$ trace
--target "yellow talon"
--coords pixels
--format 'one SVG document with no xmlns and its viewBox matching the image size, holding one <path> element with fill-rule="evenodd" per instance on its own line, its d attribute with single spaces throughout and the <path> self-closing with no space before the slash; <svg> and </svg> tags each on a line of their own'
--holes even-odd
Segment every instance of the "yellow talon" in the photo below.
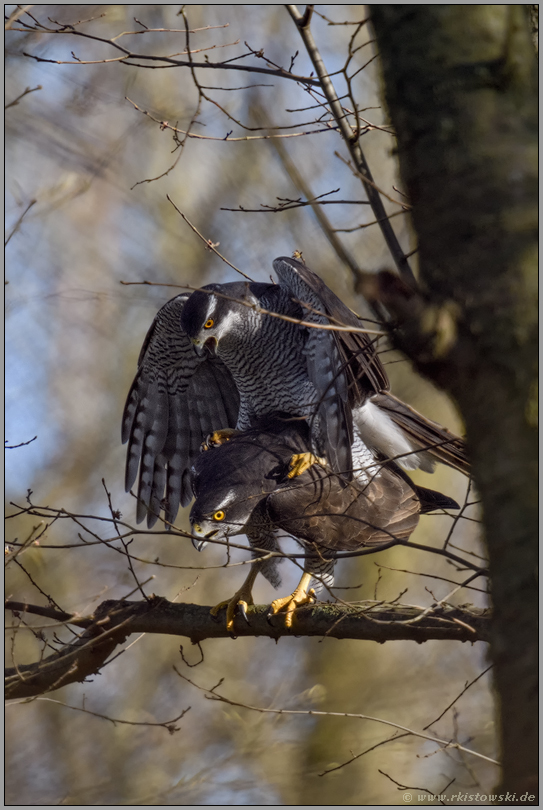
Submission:
<svg viewBox="0 0 543 810">
<path fill-rule="evenodd" d="M 242 598 L 243 594 L 241 592 L 237 592 L 231 599 L 225 600 L 213 607 L 210 611 L 211 615 L 217 616 L 221 609 L 226 608 L 226 628 L 228 632 L 232 632 L 234 628 L 234 619 L 236 610 L 239 606 L 240 611 L 247 621 L 247 607 L 254 604 L 252 597 Z"/>
<path fill-rule="evenodd" d="M 226 628 L 228 632 L 232 632 L 234 628 L 234 620 L 236 609 L 239 607 L 241 613 L 248 624 L 247 611 L 248 605 L 254 605 L 252 594 L 252 588 L 258 572 L 258 566 L 253 566 L 241 588 L 229 599 L 221 601 L 210 610 L 211 615 L 217 616 L 221 609 L 226 608 Z"/>
<path fill-rule="evenodd" d="M 286 613 L 285 624 L 288 629 L 292 626 L 294 612 L 296 608 L 305 604 L 313 604 L 316 600 L 315 590 L 308 588 L 312 575 L 307 573 L 304 573 L 297 587 L 293 593 L 288 596 L 274 600 L 271 604 L 269 615 L 275 615 L 286 607 Z"/>
<path fill-rule="evenodd" d="M 294 454 L 289 463 L 289 469 L 288 478 L 290 479 L 298 476 L 302 474 L 315 464 L 325 465 L 325 459 L 320 458 L 309 452 L 299 454 Z"/>
<path fill-rule="evenodd" d="M 218 430 L 208 435 L 201 445 L 201 451 L 206 451 L 214 447 L 219 446 L 231 439 L 233 435 L 237 434 L 239 431 L 229 428 Z"/>
</svg>

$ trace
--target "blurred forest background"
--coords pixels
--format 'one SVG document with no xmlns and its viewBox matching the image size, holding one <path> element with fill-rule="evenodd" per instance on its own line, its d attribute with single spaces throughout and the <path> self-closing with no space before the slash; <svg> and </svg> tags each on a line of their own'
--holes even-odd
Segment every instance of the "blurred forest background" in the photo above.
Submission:
<svg viewBox="0 0 543 810">
<path fill-rule="evenodd" d="M 121 414 L 145 334 L 158 308 L 180 290 L 161 286 L 122 286 L 121 281 L 197 286 L 236 279 L 236 273 L 208 251 L 166 199 L 166 193 L 225 257 L 257 281 L 268 281 L 273 258 L 301 249 L 305 260 L 352 309 L 372 317 L 363 300 L 355 294 L 352 274 L 334 249 L 310 205 L 272 213 L 246 213 L 221 210 L 277 205 L 277 198 L 304 199 L 337 190 L 330 198 L 358 203 L 322 206 L 338 241 L 364 271 L 393 265 L 380 231 L 373 216 L 361 184 L 345 163 L 347 153 L 338 133 L 328 128 L 317 98 L 298 83 L 265 75 L 218 70 L 195 71 L 212 102 L 204 99 L 192 137 L 176 148 L 171 131 L 136 109 L 125 96 L 156 119 L 186 131 L 197 109 L 198 93 L 187 68 L 150 69 L 100 61 L 121 55 L 96 41 L 24 30 L 34 22 L 24 13 L 12 23 L 6 39 L 7 433 L 8 445 L 32 442 L 7 452 L 7 514 L 32 491 L 32 502 L 86 515 L 109 516 L 102 478 L 124 518 L 134 523 L 135 501 L 123 488 L 125 451 L 120 442 Z M 408 735 L 376 748 L 392 729 L 360 719 L 266 715 L 213 702 L 177 675 L 172 666 L 207 689 L 223 678 L 222 694 L 253 706 L 369 714 L 420 730 L 433 721 L 488 666 L 484 644 L 337 641 L 298 638 L 203 641 L 203 663 L 190 670 L 179 654 L 179 637 L 134 637 L 93 682 L 69 686 L 37 699 L 7 705 L 7 805 L 361 805 L 402 803 L 398 785 L 419 785 L 435 793 L 472 789 L 489 793 L 497 778 L 496 766 Z M 100 601 L 132 595 L 135 583 L 124 556 L 110 546 L 81 544 L 75 523 L 61 520 L 46 528 L 38 519 L 24 515 L 8 520 L 7 542 L 39 537 L 8 569 L 6 593 L 14 599 L 42 604 L 50 594 L 64 611 L 89 614 Z M 286 69 L 298 50 L 292 71 L 307 77 L 312 70 L 296 29 L 282 5 L 189 5 L 190 44 L 198 59 L 227 60 L 253 49 Z M 145 588 L 168 599 L 211 605 L 234 592 L 247 570 L 224 566 L 225 554 L 217 547 L 198 555 L 189 541 L 158 533 L 140 535 L 131 546 L 140 582 L 155 577 Z M 369 557 L 342 561 L 337 572 L 338 595 L 348 600 L 384 599 L 425 606 L 449 593 L 451 584 L 426 575 L 455 579 L 447 561 L 409 549 L 397 548 Z M 79 29 L 107 39 L 132 30 L 120 43 L 145 54 L 183 54 L 186 44 L 180 5 L 38 5 L 29 9 L 46 26 L 98 17 Z M 393 200 L 402 200 L 391 134 L 381 105 L 379 71 L 369 26 L 361 26 L 352 62 L 353 90 L 370 127 L 362 143 L 377 184 Z M 431 729 L 493 758 L 497 756 L 490 673 L 481 677 Z M 395 394 L 456 432 L 464 432 L 452 405 L 383 343 L 383 356 Z M 329 74 L 344 67 L 354 26 L 334 25 L 315 14 L 312 26 Z M 7 644 L 8 666 L 37 660 L 45 648 L 40 632 L 23 629 L 26 622 L 43 629 L 47 621 L 25 618 Z M 463 476 L 442 467 L 431 477 L 420 473 L 417 481 L 465 502 L 467 482 Z M 413 540 L 440 547 L 451 528 L 451 517 L 423 516 Z M 481 555 L 474 509 L 454 526 L 452 545 Z M 384 200 L 405 253 L 416 247 L 408 216 L 396 202 Z M 364 6 L 336 5 L 316 8 L 333 21 L 361 21 L 368 15 Z M 483 583 L 454 597 L 458 603 L 487 604 Z M 254 600 L 267 604 L 278 594 L 259 577 Z M 282 567 L 285 594 L 297 581 L 298 570 L 287 562 Z M 173 736 L 159 725 L 190 707 Z M 38 62 L 24 54 L 56 61 L 94 61 L 83 66 Z M 185 643 L 184 656 L 192 665 L 201 655 Z M 338 770 L 322 774 L 374 746 L 370 752 Z M 112 536 L 107 526 L 92 525 L 103 538 Z M 67 706 L 134 724 L 119 724 Z M 240 64 L 267 65 L 251 55 Z M 186 509 L 176 522 L 188 529 Z M 341 75 L 337 78 L 338 94 L 346 91 Z"/>
</svg>

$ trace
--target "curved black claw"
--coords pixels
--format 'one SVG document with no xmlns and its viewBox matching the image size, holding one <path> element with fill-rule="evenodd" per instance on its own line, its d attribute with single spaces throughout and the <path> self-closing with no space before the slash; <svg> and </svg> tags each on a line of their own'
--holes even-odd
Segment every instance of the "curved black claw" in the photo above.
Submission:
<svg viewBox="0 0 543 810">
<path fill-rule="evenodd" d="M 238 604 L 238 608 L 239 612 L 242 616 L 248 625 L 250 624 L 249 621 L 247 614 L 247 605 L 245 602 L 241 601 Z"/>
<path fill-rule="evenodd" d="M 228 442 L 232 436 L 236 435 L 240 432 L 231 428 L 226 428 L 217 430 L 207 435 L 200 447 L 200 453 L 220 446 L 226 442 Z"/>
</svg>

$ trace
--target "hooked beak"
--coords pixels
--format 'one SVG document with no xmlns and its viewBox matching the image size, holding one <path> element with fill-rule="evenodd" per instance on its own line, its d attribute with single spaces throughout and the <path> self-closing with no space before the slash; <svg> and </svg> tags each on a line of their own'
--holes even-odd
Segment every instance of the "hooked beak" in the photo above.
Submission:
<svg viewBox="0 0 543 810">
<path fill-rule="evenodd" d="M 208 354 L 212 356 L 216 356 L 217 352 L 218 341 L 216 337 L 213 336 L 208 338 L 203 342 L 197 338 L 192 338 L 191 340 L 197 355 L 200 357 L 202 357 Z"/>
<path fill-rule="evenodd" d="M 219 531 L 213 531 L 205 533 L 204 532 L 200 525 L 196 523 L 192 525 L 192 535 L 193 533 L 192 541 L 193 547 L 198 551 L 202 551 L 207 545 L 206 538 L 211 538 L 215 536 Z"/>
</svg>

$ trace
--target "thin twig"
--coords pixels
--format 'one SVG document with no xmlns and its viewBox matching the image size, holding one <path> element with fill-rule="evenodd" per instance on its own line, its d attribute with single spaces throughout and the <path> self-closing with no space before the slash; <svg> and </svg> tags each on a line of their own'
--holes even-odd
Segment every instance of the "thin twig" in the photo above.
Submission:
<svg viewBox="0 0 543 810">
<path fill-rule="evenodd" d="M 318 774 L 319 778 L 328 774 L 343 768 L 370 752 L 390 742 L 393 742 L 405 737 L 411 736 L 408 732 L 400 734 L 396 732 L 391 736 L 375 744 L 358 754 L 354 755 L 348 760 L 339 765 L 330 768 Z"/>
<path fill-rule="evenodd" d="M 241 72 L 260 73 L 278 78 L 287 79 L 311 86 L 319 86 L 319 81 L 310 77 L 306 77 L 291 73 L 280 68 L 273 69 L 232 63 L 231 61 L 215 62 L 210 61 L 196 62 L 191 59 L 186 61 L 172 58 L 171 56 L 159 56 L 133 52 L 111 39 L 105 38 L 75 30 L 70 26 L 54 29 L 48 28 L 33 17 L 37 25 L 35 29 L 42 33 L 56 35 L 64 35 L 80 37 L 108 45 L 120 51 L 124 56 L 124 63 L 149 69 L 156 68 L 166 68 L 185 67 L 201 69 L 228 70 Z M 81 65 L 86 63 L 82 60 L 69 61 L 49 59 L 24 52 L 23 55 L 38 62 L 60 64 Z M 149 62 L 162 64 L 148 64 Z M 139 59 L 139 63 L 134 62 Z"/>
<path fill-rule="evenodd" d="M 376 187 L 366 159 L 360 145 L 359 139 L 346 118 L 332 81 L 317 46 L 309 25 L 304 23 L 304 17 L 299 11 L 296 5 L 287 5 L 286 8 L 297 27 L 320 81 L 321 86 L 333 115 L 365 188 L 376 218 L 380 223 L 381 230 L 400 274 L 410 286 L 416 287 L 416 280 L 387 216 L 380 194 Z"/>
<path fill-rule="evenodd" d="M 205 135 L 181 129 L 165 120 L 158 119 L 135 103 L 129 97 L 125 96 L 126 100 L 133 105 L 133 107 L 159 125 L 162 130 L 170 130 L 175 133 L 184 135 L 192 139 L 209 141 L 238 142 L 245 142 L 259 140 L 271 140 L 296 138 L 311 135 L 326 133 L 334 131 L 334 127 L 327 126 L 317 129 L 305 129 L 301 131 L 290 133 L 281 133 L 253 135 L 247 135 L 231 137 L 231 131 L 224 136 Z M 204 98 L 217 106 L 230 118 L 223 108 L 206 95 Z M 236 119 L 231 119 L 241 126 L 244 126 Z M 198 89 L 203 89 L 202 85 L 198 84 Z M 120 60 L 109 60 L 112 61 L 122 61 Z M 251 129 L 245 126 L 244 129 Z"/>
<path fill-rule="evenodd" d="M 466 691 L 488 672 L 493 668 L 493 664 L 491 664 L 470 682 L 466 684 L 462 691 L 458 694 L 450 704 L 446 707 L 438 717 L 425 726 L 423 730 L 426 730 L 439 721 L 455 704 L 465 693 Z"/>
<path fill-rule="evenodd" d="M 21 6 L 17 5 L 16 8 L 9 17 L 5 24 L 5 30 L 10 30 L 15 22 L 32 8 L 34 7 L 34 4 L 26 4 L 28 5 Z"/>
<path fill-rule="evenodd" d="M 273 709 L 255 706 L 235 701 L 218 694 L 216 691 L 202 687 L 183 675 L 174 667 L 175 670 L 180 677 L 201 691 L 205 692 L 208 699 L 213 700 L 237 707 L 264 714 L 289 715 L 319 717 L 342 717 L 361 720 L 367 720 L 389 726 L 416 737 L 427 740 L 444 747 L 444 750 L 454 748 L 496 765 L 500 765 L 498 761 L 459 744 L 438 737 L 434 735 L 426 734 L 388 720 L 364 714 L 341 712 L 310 710 Z"/>
<path fill-rule="evenodd" d="M 29 94 L 42 89 L 42 85 L 39 85 L 33 88 L 28 87 L 18 96 L 12 101 L 5 105 L 5 110 L 14 106 L 18 105 L 22 98 Z"/>
<path fill-rule="evenodd" d="M 92 711 L 84 707 L 73 706 L 51 698 L 42 697 L 38 697 L 34 700 L 50 702 L 69 709 L 91 715 L 98 718 L 107 720 L 114 725 L 120 724 L 134 726 L 163 727 L 172 734 L 181 729 L 173 725 L 185 716 L 191 707 L 183 710 L 181 714 L 172 719 L 160 723 L 145 721 L 129 721 L 111 717 L 103 714 Z M 17 703 L 29 701 L 26 700 L 17 702 Z"/>
<path fill-rule="evenodd" d="M 218 257 L 242 276 L 249 281 L 253 282 L 253 279 L 235 266 L 216 250 L 215 244 L 210 240 L 205 238 L 173 201 L 168 193 L 166 196 L 168 200 L 179 214 L 182 218 L 197 235 L 205 244 L 207 248 L 217 255 Z"/>
<path fill-rule="evenodd" d="M 38 438 L 36 434 L 32 439 L 28 440 L 29 441 L 22 442 L 16 445 L 5 445 L 5 449 L 17 449 L 21 447 L 26 446 L 30 444 Z"/>
<path fill-rule="evenodd" d="M 33 199 L 28 205 L 19 218 L 16 223 L 13 229 L 8 237 L 5 241 L 5 248 L 13 236 L 18 230 L 24 218 L 28 212 L 37 201 L 36 199 Z"/>
</svg>

